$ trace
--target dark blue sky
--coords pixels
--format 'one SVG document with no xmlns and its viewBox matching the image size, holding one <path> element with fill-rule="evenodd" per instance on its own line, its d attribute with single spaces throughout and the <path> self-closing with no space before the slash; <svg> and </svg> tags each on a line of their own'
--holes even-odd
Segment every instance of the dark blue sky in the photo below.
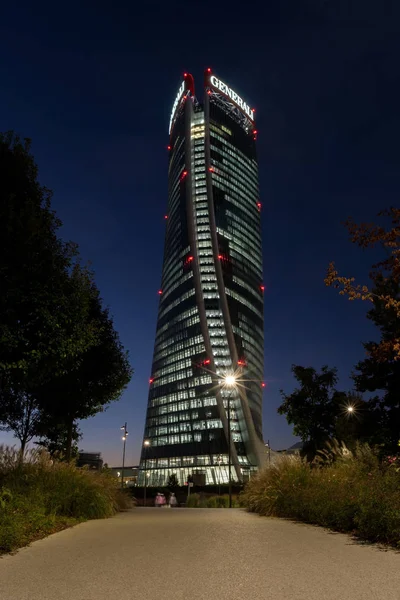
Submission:
<svg viewBox="0 0 400 600">
<path fill-rule="evenodd" d="M 79 243 L 83 259 L 91 260 L 104 301 L 109 305 L 122 341 L 129 350 L 135 374 L 122 400 L 100 415 L 84 423 L 82 449 L 100 450 L 111 465 L 120 462 L 120 426 L 127 419 L 130 433 L 127 451 L 128 462 L 137 462 L 141 444 L 157 314 L 167 196 L 167 154 L 169 114 L 184 70 L 193 73 L 200 94 L 203 69 L 209 66 L 256 108 L 263 225 L 265 284 L 265 361 L 264 434 L 275 449 L 285 447 L 294 441 L 284 418 L 275 413 L 280 401 L 279 389 L 292 390 L 291 364 L 338 366 L 343 388 L 349 388 L 349 371 L 364 354 L 360 343 L 374 333 L 361 304 L 351 303 L 323 285 L 327 263 L 333 259 L 349 274 L 365 275 L 371 259 L 350 244 L 341 222 L 350 215 L 359 220 L 371 220 L 380 209 L 398 202 L 400 185 L 399 4 L 382 0 L 286 0 L 231 4 L 224 2 L 125 2 L 78 3 L 17 2 L 17 8 L 0 8 L 0 130 L 12 129 L 32 139 L 41 182 L 54 190 L 54 207 L 64 223 L 63 235 Z M 0 442 L 11 438 L 0 433 Z"/>
</svg>

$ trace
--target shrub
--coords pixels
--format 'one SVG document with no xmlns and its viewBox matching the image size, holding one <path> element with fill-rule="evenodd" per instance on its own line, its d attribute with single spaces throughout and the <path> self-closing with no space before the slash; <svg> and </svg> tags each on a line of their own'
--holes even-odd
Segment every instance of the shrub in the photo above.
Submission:
<svg viewBox="0 0 400 600">
<path fill-rule="evenodd" d="M 129 507 L 131 503 L 127 495 L 119 488 L 117 480 L 107 471 L 100 472 L 77 468 L 75 464 L 49 460 L 49 455 L 43 450 L 30 451 L 26 457 L 26 462 L 20 465 L 18 452 L 14 449 L 0 447 L 0 553 L 10 551 L 48 534 L 83 520 L 110 517 L 118 511 Z"/>
<path fill-rule="evenodd" d="M 360 537 L 368 540 L 400 545 L 400 475 L 393 467 L 380 464 L 378 458 L 368 446 L 359 446 L 354 454 L 335 448 L 326 453 L 311 465 L 296 457 L 283 457 L 274 465 L 258 473 L 247 485 L 240 497 L 240 504 L 250 511 L 265 515 L 290 518 L 327 527 L 340 532 L 353 532 Z"/>
<path fill-rule="evenodd" d="M 200 495 L 197 493 L 193 493 L 189 496 L 188 496 L 186 505 L 187 507 L 198 508 L 200 505 Z"/>
</svg>

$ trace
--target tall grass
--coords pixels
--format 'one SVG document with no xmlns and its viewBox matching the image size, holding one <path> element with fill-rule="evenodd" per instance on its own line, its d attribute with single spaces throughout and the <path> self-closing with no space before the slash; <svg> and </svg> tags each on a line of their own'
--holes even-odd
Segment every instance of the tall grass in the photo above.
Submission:
<svg viewBox="0 0 400 600">
<path fill-rule="evenodd" d="M 84 520 L 110 517 L 118 511 L 129 507 L 129 501 L 118 486 L 117 480 L 106 471 L 98 472 L 78 468 L 72 463 L 66 463 L 51 459 L 47 453 L 41 450 L 33 450 L 27 453 L 22 464 L 20 464 L 18 450 L 0 445 L 0 553 L 10 551 L 55 531 Z"/>
<path fill-rule="evenodd" d="M 297 457 L 283 457 L 274 465 L 258 473 L 247 485 L 240 497 L 241 505 L 250 511 L 263 515 L 289 518 L 330 528 L 336 531 L 353 533 L 363 539 L 400 546 L 400 473 L 393 463 L 380 463 L 377 457 L 368 446 L 360 446 L 354 454 L 335 448 L 311 465 Z"/>
</svg>

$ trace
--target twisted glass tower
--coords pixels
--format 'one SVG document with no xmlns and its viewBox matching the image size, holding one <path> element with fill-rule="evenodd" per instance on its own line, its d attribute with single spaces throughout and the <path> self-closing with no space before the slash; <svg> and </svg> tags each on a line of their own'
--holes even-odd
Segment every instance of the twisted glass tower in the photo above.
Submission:
<svg viewBox="0 0 400 600">
<path fill-rule="evenodd" d="M 205 73 L 203 104 L 196 99 L 193 76 L 185 74 L 174 103 L 170 121 L 168 209 L 166 216 L 166 233 L 158 318 L 143 445 L 140 481 L 152 485 L 164 485 L 170 475 L 175 473 L 181 485 L 193 474 L 208 485 L 228 482 L 228 451 L 230 447 L 232 480 L 244 480 L 265 461 L 265 448 L 262 435 L 263 341 L 263 291 L 259 193 L 254 110 L 231 88 L 208 69 Z M 224 376 L 234 373 L 238 385 L 230 389 L 223 385 Z"/>
</svg>

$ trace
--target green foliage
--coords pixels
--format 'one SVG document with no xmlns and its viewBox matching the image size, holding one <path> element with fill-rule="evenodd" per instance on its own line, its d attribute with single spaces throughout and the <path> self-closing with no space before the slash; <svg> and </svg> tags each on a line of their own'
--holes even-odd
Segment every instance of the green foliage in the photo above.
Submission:
<svg viewBox="0 0 400 600">
<path fill-rule="evenodd" d="M 121 344 L 108 311 L 103 305 L 91 271 L 80 264 L 77 244 L 64 242 L 58 235 L 61 224 L 51 207 L 52 192 L 39 184 L 37 167 L 31 154 L 29 140 L 22 140 L 12 132 L 0 135 L 0 421 L 2 428 L 13 432 L 21 440 L 21 457 L 27 442 L 40 433 L 46 439 L 46 428 L 63 428 L 65 435 L 65 456 L 70 459 L 76 421 L 92 416 L 120 397 L 132 375 L 127 355 Z M 53 431 L 49 431 L 50 442 L 54 441 Z"/>
<path fill-rule="evenodd" d="M 189 507 L 196 508 L 200 507 L 200 494 L 196 493 L 192 493 L 187 499 L 186 506 Z"/>
<path fill-rule="evenodd" d="M 282 391 L 283 402 L 277 412 L 285 415 L 289 424 L 293 424 L 293 433 L 300 437 L 304 443 L 303 453 L 310 461 L 314 458 L 318 449 L 323 448 L 328 440 L 336 437 L 354 447 L 357 440 L 365 440 L 365 425 L 368 412 L 367 405 L 359 396 L 338 391 L 335 388 L 338 380 L 337 369 L 324 366 L 318 374 L 314 368 L 292 365 L 292 372 L 300 385 L 289 396 Z M 351 404 L 354 413 L 348 413 L 347 408 Z"/>
<path fill-rule="evenodd" d="M 170 491 L 179 487 L 179 481 L 177 476 L 175 473 L 171 473 L 173 474 L 169 475 L 167 483 L 167 487 Z"/>
<path fill-rule="evenodd" d="M 116 478 L 106 471 L 97 472 L 77 468 L 74 464 L 52 461 L 46 452 L 37 450 L 29 452 L 23 465 L 19 461 L 19 452 L 11 448 L 0 447 L 0 552 L 7 552 L 24 545 L 33 540 L 83 520 L 110 517 L 118 511 L 130 507 L 128 497 L 121 491 Z"/>
<path fill-rule="evenodd" d="M 375 280 L 373 309 L 369 310 L 367 316 L 380 329 L 381 339 L 379 344 L 373 341 L 364 344 L 368 357 L 356 364 L 356 372 L 353 376 L 357 390 L 361 392 L 380 392 L 377 396 L 373 397 L 369 402 L 371 417 L 369 433 L 371 443 L 379 445 L 383 454 L 396 452 L 397 444 L 400 439 L 400 360 L 395 349 L 390 350 L 390 343 L 400 338 L 400 319 L 396 310 L 381 298 L 392 298 L 400 302 L 400 283 L 396 279 L 379 276 Z M 388 345 L 389 360 L 377 360 L 377 350 L 387 343 Z"/>
<path fill-rule="evenodd" d="M 290 518 L 327 527 L 337 531 L 354 533 L 361 538 L 394 545 L 400 545 L 400 476 L 395 470 L 380 463 L 375 453 L 367 445 L 359 446 L 354 454 L 348 451 L 344 453 L 339 448 L 332 446 L 328 453 L 329 461 L 316 461 L 313 466 L 297 457 L 284 457 L 274 465 L 260 472 L 250 480 L 240 497 L 240 504 L 250 511 L 263 515 Z M 332 461 L 332 454 L 336 455 Z"/>
</svg>

